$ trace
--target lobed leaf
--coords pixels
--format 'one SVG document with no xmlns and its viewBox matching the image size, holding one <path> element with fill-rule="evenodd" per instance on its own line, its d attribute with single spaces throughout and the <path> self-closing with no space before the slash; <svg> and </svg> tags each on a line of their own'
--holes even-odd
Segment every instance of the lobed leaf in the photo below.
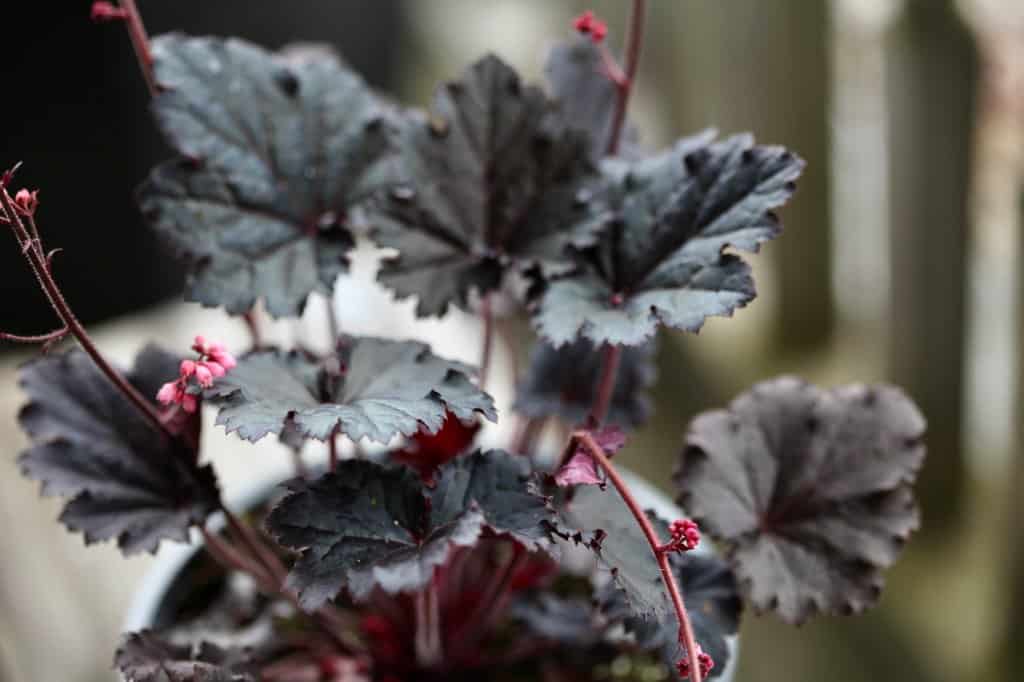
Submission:
<svg viewBox="0 0 1024 682">
<path fill-rule="evenodd" d="M 662 325 L 697 333 L 709 315 L 729 315 L 755 298 L 755 289 L 748 265 L 735 255 L 723 252 L 729 247 L 752 252 L 781 232 L 779 222 L 772 210 L 782 205 L 790 196 L 804 163 L 783 148 L 756 146 L 746 134 L 715 143 L 710 132 L 679 141 L 673 148 L 656 156 L 630 163 L 609 159 L 602 166 L 617 219 L 597 246 L 586 254 L 582 267 L 573 275 L 551 282 L 541 297 L 533 320 L 540 334 L 557 347 L 583 336 L 596 344 L 641 345 Z"/>
<path fill-rule="evenodd" d="M 850 385 L 826 392 L 794 378 L 785 377 L 759 384 L 733 401 L 729 408 L 699 415 L 691 425 L 677 478 L 681 502 L 700 522 L 702 529 L 724 542 L 747 600 L 758 610 L 771 610 L 788 623 L 801 623 L 817 613 L 856 613 L 876 603 L 883 584 L 882 570 L 892 564 L 920 519 L 910 488 L 924 459 L 924 419 L 914 404 L 899 390 L 888 386 Z"/>
<path fill-rule="evenodd" d="M 69 497 L 60 518 L 71 531 L 82 532 L 87 544 L 114 538 L 123 553 L 155 552 L 161 540 L 188 541 L 188 527 L 201 524 L 220 504 L 215 475 L 209 466 L 199 466 L 194 449 L 156 429 L 98 370 L 86 353 L 76 350 L 64 354 L 44 356 L 27 364 L 21 369 L 20 384 L 30 398 L 19 415 L 19 422 L 34 444 L 18 458 L 23 475 L 42 483 L 42 494 Z M 128 379 L 147 396 L 155 396 L 155 387 L 178 374 L 175 358 L 149 347 L 137 356 L 135 372 Z"/>
<path fill-rule="evenodd" d="M 553 99 L 557 102 L 568 126 L 586 132 L 591 159 L 598 161 L 603 157 L 609 144 L 618 94 L 618 88 L 605 72 L 600 47 L 587 36 L 577 36 L 573 41 L 556 45 L 550 50 L 545 65 L 545 73 Z"/>
<path fill-rule="evenodd" d="M 556 416 L 571 424 L 583 423 L 589 415 L 597 393 L 602 367 L 602 353 L 587 339 L 579 339 L 558 349 L 539 339 L 531 354 L 530 363 L 523 379 L 519 384 L 513 409 L 528 417 L 541 418 Z M 623 350 L 606 422 L 633 429 L 645 423 L 651 412 L 651 403 L 646 392 L 656 381 L 657 371 L 654 361 L 655 345 L 654 340 L 644 345 Z"/>
<path fill-rule="evenodd" d="M 150 222 L 190 264 L 187 298 L 209 306 L 223 306 L 231 314 L 245 313 L 261 297 L 272 316 L 300 315 L 310 291 L 329 291 L 338 275 L 347 270 L 347 253 L 354 243 L 347 223 L 350 212 L 390 180 L 386 163 L 395 124 L 361 79 L 325 50 L 278 56 L 239 39 L 195 38 L 172 34 L 153 40 L 154 74 L 160 91 L 153 101 L 157 121 L 172 147 L 182 158 L 158 166 L 140 190 L 140 203 Z"/>
<path fill-rule="evenodd" d="M 409 341 L 402 342 L 370 337 L 342 337 L 335 360 L 342 369 L 337 371 L 298 352 L 267 351 L 244 357 L 233 371 L 217 381 L 206 397 L 221 405 L 216 422 L 246 440 L 255 441 L 270 433 L 280 434 L 288 428 L 304 437 L 327 440 L 336 429 L 354 440 L 365 439 L 385 443 L 397 435 L 412 436 L 421 430 L 434 434 L 443 426 L 447 412 L 465 421 L 480 413 L 493 421 L 497 419 L 493 399 L 470 382 L 468 366 L 433 356 L 425 344 Z"/>
<path fill-rule="evenodd" d="M 372 206 L 369 217 L 378 244 L 397 249 L 399 254 L 384 261 L 378 278 L 401 298 L 418 295 L 418 316 L 444 315 L 450 303 L 465 309 L 471 291 L 483 294 L 499 287 L 506 271 L 537 269 L 548 275 L 571 269 L 568 247 L 592 244 L 605 223 L 606 213 L 594 200 L 588 186 L 597 179 L 584 136 L 566 128 L 542 90 L 522 85 L 516 72 L 495 56 L 487 56 L 470 66 L 460 80 L 446 84 L 436 93 L 432 116 L 410 119 L 403 131 L 399 163 L 404 172 L 400 186 Z"/>
<path fill-rule="evenodd" d="M 544 498 L 528 492 L 522 460 L 502 451 L 476 452 L 448 462 L 437 472 L 435 488 L 425 490 L 415 475 L 406 468 L 391 469 L 359 459 L 342 462 L 335 473 L 329 473 L 314 482 L 295 481 L 290 484 L 291 492 L 268 515 L 266 526 L 282 545 L 301 552 L 289 575 L 288 584 L 297 591 L 303 608 L 314 610 L 345 588 L 357 601 L 366 598 L 376 586 L 390 593 L 415 591 L 427 585 L 435 568 L 446 562 L 453 548 L 473 546 L 485 531 L 509 537 L 531 551 L 549 548 L 544 522 L 551 516 Z"/>
<path fill-rule="evenodd" d="M 244 662 L 244 658 L 230 653 L 212 644 L 204 643 L 199 646 L 173 644 L 148 630 L 126 634 L 115 656 L 114 666 L 124 675 L 125 682 L 257 682 L 257 672 Z"/>
</svg>

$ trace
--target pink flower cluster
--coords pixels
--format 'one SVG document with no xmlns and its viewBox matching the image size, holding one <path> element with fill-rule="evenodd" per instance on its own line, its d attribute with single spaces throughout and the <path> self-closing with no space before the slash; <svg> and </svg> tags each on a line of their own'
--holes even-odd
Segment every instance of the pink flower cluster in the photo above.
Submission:
<svg viewBox="0 0 1024 682">
<path fill-rule="evenodd" d="M 698 661 L 702 679 L 706 678 L 709 673 L 714 667 L 714 662 L 712 658 L 701 650 L 698 645 Z M 688 659 L 685 657 L 678 661 L 676 665 L 678 673 L 681 679 L 686 679 L 690 677 L 690 668 Z"/>
<path fill-rule="evenodd" d="M 670 525 L 669 529 L 670 535 L 670 540 L 659 548 L 661 552 L 683 552 L 690 551 L 696 548 L 700 541 L 701 536 L 698 524 L 690 519 L 674 520 Z"/>
<path fill-rule="evenodd" d="M 575 19 L 573 24 L 575 28 L 579 33 L 589 35 L 594 43 L 601 43 L 606 38 L 608 30 L 605 22 L 598 19 L 593 11 L 587 10 Z"/>
<path fill-rule="evenodd" d="M 221 377 L 236 366 L 236 360 L 221 343 L 208 343 L 203 336 L 196 336 L 192 348 L 200 356 L 198 360 L 181 360 L 178 379 L 164 384 L 157 394 L 156 399 L 163 405 L 179 405 L 186 413 L 194 413 L 198 407 L 198 400 L 196 394 L 189 391 L 189 382 L 193 377 L 201 388 L 211 387 L 214 379 Z"/>
</svg>

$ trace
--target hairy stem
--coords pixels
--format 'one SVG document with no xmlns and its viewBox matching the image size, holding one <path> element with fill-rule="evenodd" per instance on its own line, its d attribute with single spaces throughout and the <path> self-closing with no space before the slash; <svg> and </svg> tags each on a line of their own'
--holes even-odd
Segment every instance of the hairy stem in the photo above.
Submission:
<svg viewBox="0 0 1024 682">
<path fill-rule="evenodd" d="M 595 396 L 590 416 L 595 423 L 600 424 L 606 419 L 611 403 L 617 381 L 618 371 L 621 359 L 622 347 L 617 345 L 606 345 L 603 350 L 603 355 L 601 371 L 597 392 Z"/>
<path fill-rule="evenodd" d="M 0 188 L 0 205 L 22 248 L 23 253 L 39 283 L 59 318 L 100 370 L 115 386 L 159 431 L 173 438 L 174 434 L 168 429 L 156 407 L 138 392 L 102 355 L 82 325 L 73 313 L 62 293 L 52 276 L 47 260 L 42 254 L 42 249 L 33 247 L 32 238 L 20 217 L 6 188 Z"/>
<path fill-rule="evenodd" d="M 135 0 L 121 0 L 121 6 L 125 13 L 125 21 L 134 51 L 149 92 L 151 96 L 155 96 L 158 92 L 153 71 L 153 59 L 148 35 L 137 6 Z"/>
<path fill-rule="evenodd" d="M 698 651 L 693 629 L 685 608 L 683 597 L 669 562 L 669 552 L 664 550 L 662 542 L 650 521 L 613 465 L 602 449 L 586 431 L 576 431 L 572 437 L 587 450 L 604 471 L 642 530 L 657 561 L 680 625 L 679 633 L 689 661 L 690 673 L 693 682 L 701 682 L 702 677 L 698 657 Z"/>
<path fill-rule="evenodd" d="M 625 123 L 629 100 L 638 68 L 640 55 L 643 41 L 646 6 L 645 0 L 633 0 L 625 52 L 625 62 L 621 79 L 613 80 L 618 88 L 618 95 L 613 116 L 613 122 L 607 152 L 609 156 L 614 155 L 618 152 Z"/>
<path fill-rule="evenodd" d="M 278 585 L 282 584 L 287 574 L 287 570 L 274 550 L 267 545 L 252 526 L 240 520 L 232 512 L 222 505 L 221 509 L 224 514 L 229 526 L 249 550 L 254 557 L 265 567 L 269 574 Z"/>
</svg>

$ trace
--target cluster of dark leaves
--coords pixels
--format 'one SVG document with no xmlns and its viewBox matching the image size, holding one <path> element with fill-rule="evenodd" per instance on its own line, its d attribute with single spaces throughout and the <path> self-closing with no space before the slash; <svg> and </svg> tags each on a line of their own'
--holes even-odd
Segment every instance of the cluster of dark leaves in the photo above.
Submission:
<svg viewBox="0 0 1024 682">
<path fill-rule="evenodd" d="M 612 422 L 631 429 L 650 413 L 644 392 L 653 382 L 653 336 L 660 325 L 697 333 L 709 315 L 730 315 L 756 296 L 750 268 L 735 251 L 753 252 L 782 230 L 774 211 L 788 201 L 804 163 L 784 148 L 758 146 L 745 134 L 720 141 L 708 131 L 646 156 L 631 134 L 617 156 L 607 157 L 615 89 L 599 71 L 596 48 L 586 40 L 554 49 L 548 66 L 549 90 L 523 84 L 515 71 L 495 56 L 484 57 L 437 91 L 430 112 L 404 111 L 382 100 L 328 51 L 300 49 L 273 54 L 239 40 L 168 35 L 154 41 L 155 116 L 179 157 L 156 168 L 139 193 L 146 215 L 190 265 L 188 298 L 241 315 L 261 299 L 272 316 L 300 315 L 311 292 L 329 290 L 344 271 L 358 229 L 394 253 L 384 259 L 378 278 L 400 298 L 416 295 L 418 315 L 441 315 L 522 277 L 529 282 L 524 299 L 540 337 L 515 405 L 527 417 L 582 422 L 596 394 L 604 346 L 625 346 L 610 408 Z M 405 437 L 386 463 L 350 459 L 315 480 L 293 480 L 265 522 L 274 539 L 297 556 L 286 583 L 310 612 L 341 596 L 360 604 L 372 595 L 420 591 L 459 548 L 475 547 L 482 538 L 505 538 L 527 552 L 556 554 L 567 541 L 590 548 L 601 567 L 592 601 L 542 591 L 517 601 L 510 613 L 537 637 L 583 650 L 605 642 L 611 625 L 621 624 L 639 649 L 657 652 L 669 667 L 683 655 L 659 566 L 635 520 L 586 453 L 577 452 L 555 477 L 528 470 L 527 459 L 498 450 L 470 452 L 480 415 L 496 421 L 494 401 L 475 384 L 473 368 L 437 357 L 421 343 L 344 336 L 328 357 L 273 349 L 251 353 L 204 394 L 227 430 L 253 442 L 271 433 L 288 443 L 344 436 L 384 443 Z M 893 388 L 853 386 L 826 392 L 789 378 L 759 385 L 728 408 L 700 415 L 691 425 L 678 478 L 681 503 L 726 550 L 726 561 L 688 554 L 671 558 L 700 642 L 722 672 L 738 622 L 741 593 L 752 606 L 798 623 L 819 612 L 858 612 L 877 600 L 883 576 L 919 520 L 910 487 L 923 458 L 923 420 L 911 402 Z M 42 358 L 24 367 L 21 381 L 30 398 L 20 422 L 35 444 L 20 459 L 25 474 L 42 482 L 44 493 L 69 496 L 61 519 L 89 542 L 114 538 L 125 553 L 154 550 L 162 539 L 181 540 L 221 504 L 213 472 L 199 463 L 195 438 L 168 436 L 144 418 L 80 352 Z M 244 682 L 253 678 L 247 662 L 215 649 L 178 647 L 141 632 L 126 639 L 116 663 L 129 680 Z M 129 378 L 147 397 L 178 372 L 172 357 L 147 348 Z M 609 429 L 598 441 L 621 448 L 623 432 Z M 667 537 L 665 522 L 651 515 L 657 531 Z"/>
<path fill-rule="evenodd" d="M 437 91 L 430 112 L 400 110 L 378 98 L 336 58 L 323 50 L 273 54 L 241 41 L 170 35 L 154 44 L 157 120 L 181 158 L 158 167 L 140 192 L 143 207 L 153 224 L 191 264 L 189 298 L 242 314 L 260 297 L 273 315 L 297 315 L 310 292 L 329 288 L 345 267 L 360 214 L 377 244 L 397 251 L 382 263 L 379 279 L 400 297 L 417 296 L 419 315 L 442 315 L 452 305 L 466 308 L 471 295 L 485 295 L 517 273 L 530 278 L 536 328 L 556 347 L 583 337 L 597 343 L 641 345 L 660 324 L 696 332 L 708 315 L 726 315 L 755 297 L 749 267 L 726 247 L 751 251 L 780 232 L 773 210 L 787 201 L 804 164 L 784 149 L 756 146 L 744 135 L 717 142 L 710 132 L 689 138 L 654 156 L 603 158 L 610 132 L 615 89 L 599 71 L 597 50 L 583 41 L 554 49 L 547 68 L 551 92 L 523 84 L 517 72 L 495 56 L 484 57 Z"/>
</svg>

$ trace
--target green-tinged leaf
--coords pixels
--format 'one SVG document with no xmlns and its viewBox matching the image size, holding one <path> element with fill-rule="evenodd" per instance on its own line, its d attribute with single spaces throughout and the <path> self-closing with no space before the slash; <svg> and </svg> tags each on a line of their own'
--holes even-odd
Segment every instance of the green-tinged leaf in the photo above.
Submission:
<svg viewBox="0 0 1024 682">
<path fill-rule="evenodd" d="M 730 657 L 730 653 L 727 637 L 737 634 L 742 607 L 742 603 L 734 576 L 727 563 L 719 558 L 688 553 L 670 555 L 670 562 L 685 603 L 687 614 L 694 631 L 694 637 L 702 651 L 710 655 L 715 665 L 709 677 L 714 678 L 726 670 Z M 598 591 L 598 600 L 605 615 L 610 619 L 623 622 L 627 630 L 634 635 L 638 644 L 646 649 L 659 652 L 669 670 L 674 670 L 675 663 L 686 656 L 686 650 L 679 642 L 679 622 L 674 611 L 662 619 L 645 619 L 634 614 L 627 603 L 623 593 L 612 581 Z M 668 531 L 665 522 L 651 515 L 651 520 L 664 538 Z"/>
<path fill-rule="evenodd" d="M 530 365 L 518 387 L 514 409 L 531 418 L 559 417 L 570 424 L 582 423 L 590 413 L 598 388 L 602 365 L 602 352 L 585 339 L 580 339 L 569 345 L 556 348 L 539 339 L 531 355 Z M 651 411 L 651 404 L 646 392 L 656 381 L 657 371 L 654 362 L 655 342 L 651 341 L 643 346 L 626 349 L 622 352 L 614 390 L 606 422 L 635 429 L 646 421 Z"/>
<path fill-rule="evenodd" d="M 247 440 L 256 441 L 268 434 L 294 428 L 300 436 L 325 440 L 337 429 L 354 440 L 363 439 L 385 443 L 397 435 L 412 436 L 421 429 L 434 434 L 442 427 L 447 410 L 460 419 L 471 419 L 478 413 L 496 421 L 493 399 L 474 385 L 467 375 L 473 371 L 464 364 L 435 357 L 423 343 L 365 337 L 343 337 L 337 359 L 340 370 L 296 352 L 268 351 L 242 358 L 237 367 L 216 383 L 206 396 L 221 406 L 216 422 Z"/>
<path fill-rule="evenodd" d="M 260 297 L 273 316 L 300 315 L 310 291 L 326 291 L 347 268 L 347 252 L 353 244 L 347 221 L 350 212 L 389 180 L 385 162 L 395 125 L 364 83 L 329 53 L 311 50 L 296 56 L 278 56 L 241 40 L 167 35 L 153 40 L 154 72 L 160 91 L 153 102 L 157 121 L 176 152 L 185 158 L 158 166 L 140 191 L 140 204 L 153 225 L 190 264 L 187 298 L 235 314 L 247 312 Z"/>
<path fill-rule="evenodd" d="M 115 538 L 123 553 L 155 552 L 161 540 L 188 541 L 188 527 L 201 524 L 220 504 L 215 476 L 210 466 L 198 466 L 196 451 L 158 430 L 97 368 L 86 354 L 77 350 L 65 354 L 45 356 L 29 363 L 21 369 L 20 382 L 30 401 L 20 412 L 19 422 L 34 444 L 18 459 L 25 476 L 41 482 L 43 494 L 70 497 L 60 519 L 71 531 L 82 531 L 87 544 Z M 136 363 L 137 374 L 128 378 L 149 397 L 154 395 L 164 370 L 163 381 L 174 379 L 178 368 L 171 357 L 152 348 L 142 351 Z"/>
<path fill-rule="evenodd" d="M 259 671 L 247 660 L 247 656 L 227 651 L 205 642 L 198 646 L 173 644 L 148 630 L 125 635 L 116 653 L 114 665 L 122 674 L 126 682 L 256 682 Z"/>
<path fill-rule="evenodd" d="M 424 489 L 417 476 L 405 468 L 389 469 L 374 463 L 353 460 L 340 463 L 336 473 L 329 473 L 314 482 L 292 481 L 290 493 L 268 514 L 267 527 L 280 543 L 301 553 L 288 578 L 289 585 L 298 591 L 303 608 L 315 609 L 345 589 L 357 600 L 367 597 L 376 586 L 390 593 L 419 590 L 429 582 L 435 568 L 445 563 L 454 547 L 474 545 L 485 530 L 511 538 L 531 550 L 549 548 L 544 522 L 551 516 L 545 498 L 529 493 L 522 460 L 499 450 L 463 456 L 441 467 L 433 489 Z"/>
<path fill-rule="evenodd" d="M 725 409 L 699 415 L 691 425 L 677 478 L 682 502 L 709 534 L 724 542 L 745 596 L 755 609 L 775 611 L 786 622 L 799 623 L 818 613 L 857 613 L 875 603 L 883 585 L 882 570 L 892 564 L 919 521 L 911 486 L 924 459 L 924 419 L 911 401 L 897 389 L 887 386 L 850 385 L 826 392 L 794 378 L 785 377 L 757 385 Z"/>
<path fill-rule="evenodd" d="M 533 321 L 541 334 L 557 347 L 582 336 L 598 344 L 642 345 L 662 325 L 697 333 L 709 315 L 728 315 L 754 298 L 755 290 L 749 267 L 737 256 L 723 252 L 728 247 L 752 252 L 780 232 L 780 224 L 772 210 L 782 205 L 791 195 L 804 162 L 782 148 L 755 146 L 751 138 L 744 135 L 713 143 L 711 133 L 682 140 L 667 152 L 632 163 L 607 159 L 603 166 L 611 204 L 616 208 L 617 219 L 598 246 L 588 252 L 579 273 L 551 282 L 541 298 Z"/>
<path fill-rule="evenodd" d="M 444 314 L 451 303 L 464 308 L 471 292 L 485 293 L 499 287 L 506 271 L 538 268 L 544 274 L 562 273 L 572 267 L 566 249 L 593 244 L 607 217 L 587 187 L 598 175 L 588 158 L 585 136 L 566 128 L 542 90 L 522 85 L 515 71 L 495 56 L 487 56 L 469 67 L 460 79 L 439 89 L 430 118 L 414 118 L 404 128 L 398 165 L 404 173 L 401 185 L 373 206 L 369 217 L 379 244 L 397 249 L 399 254 L 384 261 L 379 279 L 401 297 L 418 296 L 417 313 L 422 316 Z"/>
</svg>

